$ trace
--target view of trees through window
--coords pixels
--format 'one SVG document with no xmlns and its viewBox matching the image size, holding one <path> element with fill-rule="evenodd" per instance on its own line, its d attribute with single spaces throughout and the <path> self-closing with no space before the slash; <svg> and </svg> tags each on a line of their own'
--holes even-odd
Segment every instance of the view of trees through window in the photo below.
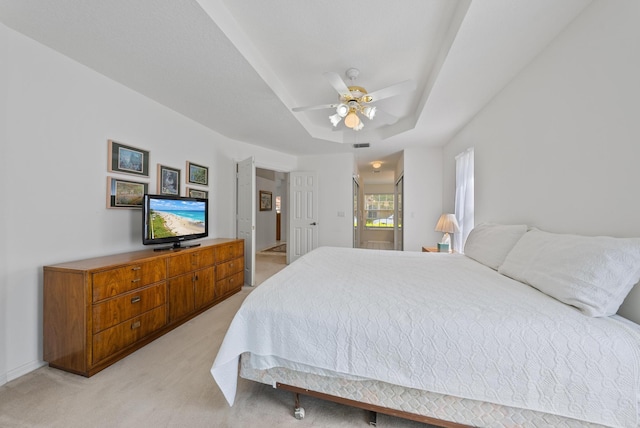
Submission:
<svg viewBox="0 0 640 428">
<path fill-rule="evenodd" d="M 370 228 L 394 228 L 394 193 L 386 193 L 384 194 L 365 194 L 365 219 L 366 217 L 365 227 Z"/>
</svg>

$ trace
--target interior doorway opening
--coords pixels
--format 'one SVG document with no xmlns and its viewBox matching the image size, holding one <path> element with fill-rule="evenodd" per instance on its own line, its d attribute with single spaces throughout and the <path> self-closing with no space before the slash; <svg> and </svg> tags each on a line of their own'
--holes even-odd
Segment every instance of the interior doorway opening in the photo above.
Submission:
<svg viewBox="0 0 640 428">
<path fill-rule="evenodd" d="M 403 212 L 403 179 L 401 174 L 402 169 L 402 153 L 398 153 L 392 156 L 365 164 L 359 163 L 359 174 L 353 180 L 354 206 L 354 247 L 359 248 L 389 250 L 403 250 L 403 232 L 402 228 Z"/>
<path fill-rule="evenodd" d="M 288 173 L 262 168 L 256 168 L 256 187 L 258 198 L 258 203 L 256 213 L 256 238 L 255 253 L 270 253 L 286 256 L 286 251 L 288 224 Z"/>
</svg>

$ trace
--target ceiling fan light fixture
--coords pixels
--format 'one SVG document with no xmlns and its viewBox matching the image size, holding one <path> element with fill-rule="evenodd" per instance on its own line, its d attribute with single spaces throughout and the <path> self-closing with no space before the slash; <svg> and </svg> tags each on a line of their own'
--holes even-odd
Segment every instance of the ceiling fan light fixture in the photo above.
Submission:
<svg viewBox="0 0 640 428">
<path fill-rule="evenodd" d="M 355 110 L 352 109 L 345 118 L 344 121 L 345 121 L 345 125 L 350 128 L 355 129 L 361 122 L 355 111 Z"/>
<path fill-rule="evenodd" d="M 335 127 L 339 124 L 341 120 L 341 116 L 339 116 L 336 112 L 336 114 L 329 116 L 329 118 L 333 126 Z"/>
<path fill-rule="evenodd" d="M 334 128 L 338 126 L 343 119 L 346 127 L 357 131 L 364 128 L 363 120 L 360 115 L 372 121 L 377 114 L 377 107 L 368 103 L 416 90 L 415 82 L 409 80 L 372 92 L 370 95 L 364 87 L 353 85 L 359 74 L 359 70 L 355 68 L 349 68 L 345 73 L 352 85 L 348 85 L 336 72 L 326 72 L 322 74 L 338 93 L 338 103 L 291 108 L 293 112 L 330 108 L 335 109 L 335 114 L 328 116 Z M 387 117 L 386 124 L 391 125 L 397 122 L 398 118 L 383 111 Z"/>
<path fill-rule="evenodd" d="M 374 106 L 365 106 L 362 110 L 363 115 L 369 119 L 370 120 L 372 120 L 374 118 L 376 111 L 376 107 Z"/>
<path fill-rule="evenodd" d="M 336 114 L 337 114 L 342 118 L 343 118 L 347 115 L 349 111 L 349 107 L 347 104 L 341 103 L 336 108 Z"/>
</svg>

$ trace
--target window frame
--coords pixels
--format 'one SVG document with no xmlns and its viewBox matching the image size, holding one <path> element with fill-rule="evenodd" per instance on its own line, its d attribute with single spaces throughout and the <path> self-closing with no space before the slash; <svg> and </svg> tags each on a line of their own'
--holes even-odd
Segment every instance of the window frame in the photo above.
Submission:
<svg viewBox="0 0 640 428">
<path fill-rule="evenodd" d="M 395 212 L 396 198 L 394 192 L 373 192 L 364 194 L 364 206 L 363 210 L 364 220 L 364 227 L 368 230 L 394 230 L 395 226 Z M 369 198 L 372 197 L 378 198 L 374 201 L 378 206 L 375 208 L 370 209 L 371 204 Z M 387 213 L 381 218 L 379 213 L 375 218 L 370 216 L 370 212 L 374 212 L 378 213 L 383 212 Z M 383 226 L 380 221 L 379 221 L 377 225 L 373 225 L 373 221 L 377 221 L 375 220 L 386 220 Z M 391 206 L 382 207 L 381 204 L 387 203 L 388 205 L 389 201 Z M 387 222 L 390 216 L 393 220 L 389 226 Z M 379 198 L 383 196 L 386 198 Z"/>
</svg>

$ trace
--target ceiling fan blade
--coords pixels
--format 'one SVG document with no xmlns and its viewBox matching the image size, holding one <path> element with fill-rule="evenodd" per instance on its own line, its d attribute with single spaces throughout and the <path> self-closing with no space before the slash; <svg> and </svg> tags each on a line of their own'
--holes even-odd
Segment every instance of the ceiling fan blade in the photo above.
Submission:
<svg viewBox="0 0 640 428">
<path fill-rule="evenodd" d="M 367 94 L 372 98 L 372 102 L 387 98 L 401 94 L 410 92 L 416 89 L 416 83 L 412 80 L 407 80 L 373 92 Z"/>
<path fill-rule="evenodd" d="M 346 84 L 338 74 L 334 72 L 326 72 L 322 74 L 325 77 L 338 93 L 340 96 L 349 95 L 351 94 Z"/>
<path fill-rule="evenodd" d="M 337 104 L 327 104 L 323 105 L 320 105 L 308 106 L 291 108 L 293 112 L 298 112 L 312 110 L 335 108 L 337 107 Z"/>
</svg>

